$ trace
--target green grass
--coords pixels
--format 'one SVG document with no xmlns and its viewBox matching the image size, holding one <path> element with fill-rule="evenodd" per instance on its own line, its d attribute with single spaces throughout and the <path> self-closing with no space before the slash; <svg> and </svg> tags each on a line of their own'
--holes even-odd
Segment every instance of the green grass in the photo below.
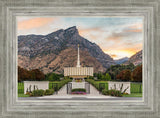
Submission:
<svg viewBox="0 0 160 118">
<path fill-rule="evenodd" d="M 24 83 L 18 83 L 18 94 L 24 94 Z"/>
<path fill-rule="evenodd" d="M 131 93 L 142 93 L 142 88 L 143 90 L 142 84 L 143 83 L 131 83 Z"/>
<path fill-rule="evenodd" d="M 24 83 L 18 83 L 18 97 L 29 97 L 29 95 L 25 95 L 24 92 Z"/>
<path fill-rule="evenodd" d="M 124 95 L 122 96 L 124 97 L 142 97 L 142 93 L 130 93 L 132 94 Z"/>
<path fill-rule="evenodd" d="M 22 94 L 18 94 L 18 97 L 29 97 L 29 95 Z"/>
</svg>

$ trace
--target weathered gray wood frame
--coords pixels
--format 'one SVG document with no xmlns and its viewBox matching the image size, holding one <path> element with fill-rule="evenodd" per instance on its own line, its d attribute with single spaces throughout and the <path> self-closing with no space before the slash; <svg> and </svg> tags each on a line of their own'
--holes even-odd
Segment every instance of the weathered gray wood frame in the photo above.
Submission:
<svg viewBox="0 0 160 118">
<path fill-rule="evenodd" d="M 45 117 L 65 118 L 86 117 L 92 117 L 99 118 L 104 117 L 117 118 L 115 117 L 124 118 L 129 118 L 127 117 L 136 118 L 156 118 L 160 116 L 160 100 L 158 99 L 160 92 L 160 74 L 157 69 L 160 69 L 160 53 L 157 51 L 160 49 L 158 44 L 160 44 L 159 39 L 160 24 L 159 15 L 160 10 L 159 7 L 160 3 L 159 0 L 113 0 L 79 0 L 36 0 L 0 0 L 0 6 L 1 10 L 0 15 L 0 117 L 11 117 L 19 118 L 24 117 L 28 118 Z M 144 30 L 143 53 L 143 91 L 144 89 L 143 97 L 143 101 L 112 101 L 96 100 L 92 101 L 82 100 L 66 101 L 68 100 L 40 101 L 21 101 L 17 99 L 17 48 L 16 25 L 16 16 L 65 16 L 63 15 L 72 16 L 131 16 L 140 16 L 144 17 Z"/>
</svg>

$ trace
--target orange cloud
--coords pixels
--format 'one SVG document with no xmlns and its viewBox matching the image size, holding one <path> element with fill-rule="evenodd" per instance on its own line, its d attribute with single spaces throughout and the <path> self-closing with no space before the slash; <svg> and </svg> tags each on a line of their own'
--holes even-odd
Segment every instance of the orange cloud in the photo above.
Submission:
<svg viewBox="0 0 160 118">
<path fill-rule="evenodd" d="M 129 28 L 124 31 L 128 32 L 142 32 L 142 24 L 134 24 L 136 25 L 132 25 L 128 27 Z"/>
<path fill-rule="evenodd" d="M 53 21 L 55 19 L 53 18 L 33 18 L 31 19 L 18 22 L 18 30 L 24 30 L 28 29 L 37 28 L 45 25 Z"/>
<path fill-rule="evenodd" d="M 127 32 L 142 32 L 142 29 L 132 29 L 130 30 L 124 30 Z"/>
<path fill-rule="evenodd" d="M 118 39 L 121 39 L 122 37 L 119 36 L 109 36 L 109 37 L 107 37 L 107 39 L 106 39 L 107 41 L 116 41 L 117 43 L 120 41 Z M 118 41 L 118 42 L 117 42 Z"/>
<path fill-rule="evenodd" d="M 134 29 L 142 29 L 142 25 L 143 26 L 141 23 L 137 23 L 139 24 L 136 24 L 129 26 L 129 28 Z"/>
<path fill-rule="evenodd" d="M 115 54 L 111 54 L 109 55 L 113 58 L 119 57 Z"/>
<path fill-rule="evenodd" d="M 89 32 L 93 32 L 91 33 L 96 32 L 107 32 L 102 29 L 98 27 L 94 27 L 96 28 L 91 28 L 83 29 L 79 29 L 79 34 L 83 36 L 84 35 Z"/>
<path fill-rule="evenodd" d="M 139 51 L 142 50 L 142 44 L 138 44 L 135 46 L 130 48 L 126 47 L 121 47 L 121 49 L 115 49 L 117 48 L 109 49 L 103 49 L 103 51 L 107 54 L 109 54 L 112 58 L 117 59 L 119 59 L 123 57 L 130 57 L 135 54 Z"/>
</svg>

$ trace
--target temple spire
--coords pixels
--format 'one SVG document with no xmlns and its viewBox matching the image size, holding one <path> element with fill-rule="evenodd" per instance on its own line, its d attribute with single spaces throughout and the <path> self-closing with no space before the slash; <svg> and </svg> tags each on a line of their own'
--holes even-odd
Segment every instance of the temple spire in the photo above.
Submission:
<svg viewBox="0 0 160 118">
<path fill-rule="evenodd" d="M 78 46 L 78 54 L 77 63 L 77 67 L 82 67 L 80 65 L 80 61 L 79 48 L 79 43 Z"/>
</svg>

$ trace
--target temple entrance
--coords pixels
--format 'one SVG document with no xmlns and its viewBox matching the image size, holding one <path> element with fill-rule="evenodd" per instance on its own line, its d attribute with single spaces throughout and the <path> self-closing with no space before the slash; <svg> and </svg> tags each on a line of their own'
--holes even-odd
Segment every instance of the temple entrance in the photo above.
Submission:
<svg viewBox="0 0 160 118">
<path fill-rule="evenodd" d="M 73 78 L 73 81 L 71 82 L 84 82 L 85 81 L 84 78 Z"/>
</svg>

